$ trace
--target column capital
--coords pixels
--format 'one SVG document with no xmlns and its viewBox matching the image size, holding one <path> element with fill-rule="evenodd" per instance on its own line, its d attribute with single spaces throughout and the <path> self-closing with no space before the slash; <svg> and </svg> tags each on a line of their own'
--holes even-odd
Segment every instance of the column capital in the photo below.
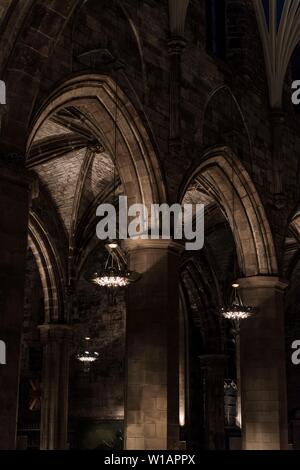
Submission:
<svg viewBox="0 0 300 470">
<path fill-rule="evenodd" d="M 172 36 L 168 41 L 167 46 L 169 55 L 181 55 L 185 48 L 187 43 L 187 41 L 184 37 L 180 36 Z"/>
<path fill-rule="evenodd" d="M 286 117 L 286 113 L 281 109 L 272 109 L 270 113 L 270 117 L 272 124 L 283 124 L 285 121 Z"/>
<path fill-rule="evenodd" d="M 46 324 L 38 326 L 40 331 L 40 335 L 42 344 L 55 343 L 61 343 L 65 342 L 69 344 L 72 342 L 74 334 L 71 326 L 64 324 Z"/>
<path fill-rule="evenodd" d="M 160 239 L 156 240 L 152 239 L 128 239 L 123 241 L 123 246 L 124 250 L 130 253 L 139 251 L 148 250 L 168 250 L 176 254 L 180 255 L 185 249 L 184 244 L 170 239 Z"/>
<path fill-rule="evenodd" d="M 246 290 L 261 289 L 259 288 L 266 289 L 275 289 L 279 291 L 284 291 L 288 286 L 288 281 L 282 279 L 277 276 L 252 276 L 238 279 L 237 282 L 242 290 Z"/>
</svg>

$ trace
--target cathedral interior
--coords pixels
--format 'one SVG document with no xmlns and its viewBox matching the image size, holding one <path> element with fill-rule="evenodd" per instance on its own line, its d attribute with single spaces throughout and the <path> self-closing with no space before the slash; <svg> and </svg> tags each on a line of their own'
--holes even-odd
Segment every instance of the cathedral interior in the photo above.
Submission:
<svg viewBox="0 0 300 470">
<path fill-rule="evenodd" d="M 300 446 L 300 362 L 292 358 L 300 344 L 300 107 L 292 99 L 292 84 L 300 78 L 300 5 L 294 0 L 0 0 L 0 76 L 6 88 L 5 102 L 0 103 L 0 339 L 6 356 L 0 366 L 0 449 L 5 450 L 297 450 Z M 96 237 L 97 209 L 102 203 L 116 206 L 120 196 L 126 196 L 129 204 L 204 205 L 204 243 L 202 249 L 188 250 L 171 234 L 169 238 L 119 240 L 114 245 Z M 95 272 L 102 279 L 109 258 L 129 283 L 112 287 L 93 282 Z"/>
</svg>

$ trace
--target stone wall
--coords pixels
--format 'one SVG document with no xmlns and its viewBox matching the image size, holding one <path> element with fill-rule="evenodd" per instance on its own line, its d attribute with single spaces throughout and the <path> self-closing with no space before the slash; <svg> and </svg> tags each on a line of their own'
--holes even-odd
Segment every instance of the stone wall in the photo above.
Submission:
<svg viewBox="0 0 300 470">
<path fill-rule="evenodd" d="M 164 169 L 166 180 L 174 198 L 184 176 L 200 160 L 204 147 L 224 143 L 231 145 L 236 151 L 250 173 L 266 208 L 275 235 L 280 259 L 280 249 L 285 233 L 285 227 L 298 195 L 298 160 L 300 152 L 300 140 L 297 133 L 298 116 L 293 111 L 289 97 L 290 74 L 287 75 L 284 105 L 289 114 L 284 125 L 283 144 L 285 205 L 279 209 L 272 205 L 271 189 L 272 173 L 272 136 L 267 81 L 264 68 L 264 59 L 255 17 L 250 1 L 227 2 L 227 61 L 222 60 L 207 53 L 205 41 L 205 2 L 191 1 L 186 18 L 186 33 L 187 45 L 182 57 L 182 135 L 184 150 L 182 157 L 170 160 L 168 146 L 169 120 L 169 92 L 170 62 L 167 51 L 168 27 L 167 2 L 149 1 L 138 2 L 132 0 L 122 2 L 122 8 L 114 9 L 113 3 L 89 1 L 72 15 L 54 46 L 51 56 L 42 62 L 41 78 L 34 104 L 33 113 L 57 84 L 72 74 L 85 71 L 105 73 L 116 75 L 113 60 L 118 59 L 123 65 L 117 76 L 120 85 L 135 105 L 150 131 Z M 239 135 L 238 142 L 233 142 L 230 133 L 233 127 Z M 36 20 L 37 31 L 41 28 L 43 12 L 40 6 L 40 23 Z"/>
<path fill-rule="evenodd" d="M 28 11 L 16 11 L 16 32 L 6 29 L 3 38 L 9 38 L 10 50 L 1 56 L 2 74 L 8 85 L 8 104 L 0 138 L 2 155 L 15 151 L 24 155 L 29 132 L 39 107 L 58 85 L 74 74 L 93 73 L 112 75 L 134 106 L 146 127 L 159 159 L 169 198 L 173 201 L 179 199 L 182 186 L 192 169 L 199 164 L 205 148 L 225 144 L 233 149 L 251 176 L 266 212 L 276 245 L 280 275 L 284 250 L 284 243 L 290 218 L 298 202 L 300 142 L 299 131 L 299 118 L 290 102 L 290 69 L 287 74 L 284 90 L 284 116 L 281 145 L 283 193 L 279 202 L 274 199 L 273 180 L 274 129 L 268 98 L 268 89 L 262 49 L 251 0 L 227 1 L 226 18 L 227 39 L 226 43 L 227 59 L 223 60 L 208 52 L 206 45 L 205 1 L 191 0 L 187 14 L 185 32 L 187 43 L 182 55 L 181 86 L 181 152 L 172 153 L 169 146 L 171 61 L 168 51 L 169 27 L 168 2 L 157 0 L 123 0 L 115 10 L 115 4 L 108 0 L 80 2 L 76 1 L 60 2 L 54 0 L 47 2 L 38 1 L 28 6 Z M 103 292 L 92 287 L 81 277 L 78 283 L 72 317 L 77 335 L 77 348 L 81 337 L 87 334 L 95 338 L 94 345 L 100 353 L 100 358 L 88 378 L 81 373 L 78 363 L 73 361 L 70 397 L 72 419 L 120 419 L 123 415 L 123 373 L 125 310 L 123 297 L 118 298 L 116 305 L 109 306 Z M 48 234 L 55 243 L 65 275 L 68 269 L 69 246 L 66 234 L 62 231 L 57 209 L 43 190 L 33 204 L 33 208 L 43 219 Z M 24 328 L 29 342 L 34 327 L 30 315 L 35 318 L 40 287 L 33 260 L 28 260 L 28 281 Z M 287 305 L 291 312 L 288 322 L 288 339 L 295 327 L 292 314 L 298 315 L 298 299 L 296 291 L 292 287 Z M 220 285 L 225 286 L 232 276 L 219 267 L 216 274 Z M 215 236 L 212 230 L 209 236 L 212 244 L 224 239 L 216 227 Z M 299 373 L 289 370 L 290 384 L 296 384 Z M 226 237 L 223 251 L 232 252 L 231 241 Z M 292 406 L 298 406 L 296 395 L 293 391 L 290 397 Z M 53 171 L 52 186 L 59 184 Z M 71 168 L 66 167 L 66 172 L 72 173 Z M 219 260 L 217 248 L 215 258 Z"/>
</svg>

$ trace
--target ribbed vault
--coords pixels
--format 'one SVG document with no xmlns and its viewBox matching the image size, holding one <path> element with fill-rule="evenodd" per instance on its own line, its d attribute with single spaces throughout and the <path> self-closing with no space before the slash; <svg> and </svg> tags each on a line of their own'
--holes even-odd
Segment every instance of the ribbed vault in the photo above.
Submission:
<svg viewBox="0 0 300 470">
<path fill-rule="evenodd" d="M 247 172 L 241 163 L 226 146 L 208 151 L 204 156 L 202 162 L 189 179 L 183 191 L 183 203 L 191 192 L 202 194 L 199 203 L 203 201 L 203 193 L 217 204 L 229 223 L 235 239 L 240 270 L 244 276 L 251 276 L 261 274 L 275 274 L 277 270 L 277 261 L 271 232 L 267 218 L 258 194 Z"/>
</svg>

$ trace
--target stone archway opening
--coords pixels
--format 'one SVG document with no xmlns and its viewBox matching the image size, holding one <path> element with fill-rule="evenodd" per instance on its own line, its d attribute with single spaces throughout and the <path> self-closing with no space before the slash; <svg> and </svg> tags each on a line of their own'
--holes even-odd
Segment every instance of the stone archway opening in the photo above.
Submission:
<svg viewBox="0 0 300 470">
<path fill-rule="evenodd" d="M 264 208 L 250 176 L 241 163 L 228 147 L 221 147 L 206 151 L 200 164 L 189 178 L 183 189 L 181 200 L 191 199 L 208 205 L 213 202 L 218 206 L 222 214 L 229 224 L 234 237 L 241 274 L 246 277 L 260 275 L 272 275 L 277 273 L 277 261 L 271 232 Z"/>
<path fill-rule="evenodd" d="M 31 165 L 32 160 L 30 153 L 35 144 L 35 140 L 44 122 L 63 109 L 68 108 L 75 109 L 80 116 L 80 120 L 84 121 L 92 134 L 112 157 L 114 154 L 114 129 L 117 124 L 117 143 L 116 149 L 117 153 L 116 163 L 124 191 L 131 203 L 140 202 L 146 205 L 165 201 L 165 190 L 158 160 L 148 133 L 140 117 L 134 107 L 126 96 L 110 76 L 98 75 L 85 75 L 71 79 L 58 88 L 41 109 L 34 122 L 27 146 L 27 164 Z M 117 111 L 117 123 L 115 121 Z"/>
<path fill-rule="evenodd" d="M 207 314 L 220 316 L 220 308 L 227 298 L 231 284 L 239 277 L 243 296 L 246 303 L 251 299 L 250 305 L 257 305 L 249 294 L 256 285 L 263 298 L 262 311 L 268 294 L 273 301 L 273 289 L 278 281 L 277 272 L 277 262 L 272 235 L 263 205 L 249 174 L 235 155 L 228 147 L 223 146 L 207 150 L 203 156 L 199 165 L 189 177 L 181 193 L 181 203 L 205 204 L 205 234 L 203 251 L 209 261 L 209 265 L 217 284 L 212 300 L 210 294 L 212 284 L 212 278 L 208 287 L 200 293 L 206 300 L 206 306 L 199 308 L 198 316 L 203 320 Z M 258 443 L 250 442 L 247 410 L 253 403 L 248 402 L 249 390 L 260 376 L 261 370 L 256 369 L 249 358 L 249 346 L 251 341 L 259 342 L 267 363 L 274 366 L 272 357 L 268 357 L 262 339 L 266 333 L 262 325 L 264 321 L 269 322 L 263 311 L 260 318 L 249 320 L 241 329 L 240 351 L 242 382 L 241 393 L 244 404 L 243 415 L 245 419 L 243 430 L 243 447 L 250 448 Z M 213 362 L 210 353 L 209 358 L 205 357 L 205 373 L 209 375 L 215 367 L 214 374 L 233 370 L 228 364 L 221 370 L 220 361 Z M 281 314 L 273 314 L 279 327 L 274 334 L 280 338 L 279 343 L 281 348 Z M 281 389 L 281 385 L 274 380 L 271 371 L 267 380 L 275 390 Z M 226 357 L 227 334 L 223 325 L 220 329 L 223 333 L 223 353 Z M 282 439 L 274 432 L 274 446 Z M 284 407 L 278 402 L 280 413 L 284 413 Z M 261 429 L 267 429 L 267 423 L 261 423 Z M 259 442 L 259 431 L 254 439 Z M 259 409 L 260 405 L 259 401 L 254 404 Z M 223 392 L 219 381 L 221 398 Z M 210 308 L 215 304 L 215 312 Z M 269 370 L 266 364 L 265 371 Z M 210 335 L 206 333 L 210 340 Z"/>
<path fill-rule="evenodd" d="M 65 448 L 67 442 L 68 418 L 68 383 L 63 377 L 69 374 L 68 355 L 70 351 L 69 342 L 71 330 L 77 341 L 80 336 L 93 336 L 94 344 L 104 344 L 103 337 L 111 334 L 114 323 L 119 324 L 114 341 L 122 345 L 117 349 L 107 336 L 107 346 L 104 350 L 102 361 L 94 371 L 94 388 L 98 389 L 95 376 L 106 372 L 105 364 L 113 370 L 119 367 L 118 374 L 116 405 L 112 400 L 103 400 L 103 407 L 89 406 L 88 399 L 82 413 L 78 413 L 78 404 L 74 398 L 77 388 L 84 395 L 84 380 L 77 384 L 75 363 L 71 360 L 70 416 L 75 419 L 102 417 L 106 421 L 109 417 L 123 424 L 124 414 L 123 394 L 120 380 L 126 388 L 126 379 L 122 377 L 123 366 L 115 359 L 122 355 L 125 334 L 134 335 L 134 331 L 128 331 L 124 329 L 126 306 L 122 296 L 121 313 L 105 307 L 105 302 L 100 303 L 97 287 L 89 284 L 84 277 L 84 271 L 88 263 L 92 266 L 98 254 L 105 258 L 105 245 L 96 238 L 96 207 L 103 202 L 115 204 L 119 195 L 127 196 L 128 204 L 142 203 L 149 209 L 152 204 L 166 202 L 166 194 L 160 165 L 151 136 L 143 120 L 125 94 L 112 78 L 104 75 L 83 75 L 69 80 L 60 86 L 48 99 L 36 114 L 28 141 L 26 166 L 36 174 L 38 189 L 31 211 L 29 243 L 37 260 L 45 299 L 46 324 L 41 326 L 41 336 L 44 347 L 44 369 L 45 389 L 51 388 L 48 362 L 53 354 L 58 360 L 53 379 L 61 392 L 46 394 L 42 414 L 41 445 L 43 449 Z M 47 407 L 55 409 L 56 400 L 60 403 L 58 407 L 60 416 L 48 416 Z M 121 350 L 120 354 L 112 354 L 110 349 Z M 66 340 L 66 348 L 61 348 L 62 340 Z M 106 326 L 101 334 L 101 324 Z M 105 392 L 115 384 L 112 382 Z M 126 360 L 134 362 L 132 358 Z"/>
</svg>

